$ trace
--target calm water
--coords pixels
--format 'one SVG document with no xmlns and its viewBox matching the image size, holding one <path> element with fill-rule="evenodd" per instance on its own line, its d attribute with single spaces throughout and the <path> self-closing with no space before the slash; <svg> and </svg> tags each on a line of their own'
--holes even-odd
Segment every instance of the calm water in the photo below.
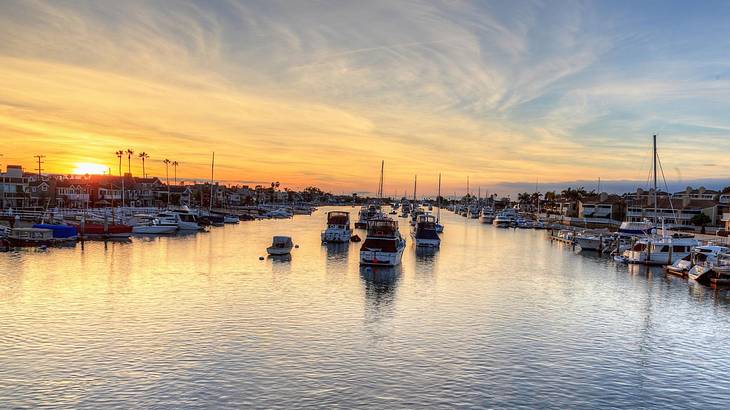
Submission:
<svg viewBox="0 0 730 410">
<path fill-rule="evenodd" d="M 359 244 L 325 247 L 319 241 L 325 210 L 290 220 L 247 222 L 191 236 L 134 240 L 130 243 L 88 243 L 82 248 L 0 254 L 0 408 L 48 405 L 66 407 L 219 407 L 364 406 L 376 408 L 451 405 L 497 407 L 589 407 L 728 408 L 730 402 L 730 296 L 653 271 L 616 266 L 612 261 L 578 254 L 545 239 L 546 232 L 499 230 L 446 212 L 442 249 L 434 255 L 416 255 L 410 239 L 400 269 L 365 271 L 357 266 Z M 290 234 L 298 245 L 290 261 L 258 260 L 274 234 Z"/>
</svg>

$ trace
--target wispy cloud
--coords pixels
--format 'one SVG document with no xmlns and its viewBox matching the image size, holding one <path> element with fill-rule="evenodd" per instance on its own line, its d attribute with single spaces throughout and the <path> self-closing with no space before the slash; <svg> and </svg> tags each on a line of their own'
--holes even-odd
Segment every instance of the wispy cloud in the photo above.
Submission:
<svg viewBox="0 0 730 410">
<path fill-rule="evenodd" d="M 114 163 L 113 151 L 127 146 L 152 153 L 151 171 L 160 172 L 163 157 L 175 158 L 186 164 L 179 170 L 186 179 L 205 175 L 210 151 L 218 152 L 221 180 L 278 181 L 298 185 L 316 184 L 340 191 L 365 189 L 376 184 L 379 159 L 386 159 L 386 190 L 408 190 L 413 174 L 423 175 L 424 184 L 440 170 L 446 175 L 446 190 L 462 190 L 467 174 L 476 186 L 534 180 L 571 181 L 580 178 L 641 179 L 650 135 L 660 133 L 663 158 L 689 179 L 730 173 L 730 164 L 716 159 L 730 153 L 726 140 L 730 126 L 730 45 L 724 5 L 695 5 L 690 13 L 679 5 L 637 5 L 632 8 L 607 3 L 518 1 L 514 2 L 331 1 L 191 2 L 181 1 L 77 2 L 11 1 L 0 3 L 0 134 L 6 138 L 3 161 L 29 164 L 34 152 L 45 151 L 51 171 L 66 171 L 74 161 Z M 683 36 L 675 35 L 676 23 L 682 20 Z"/>
</svg>

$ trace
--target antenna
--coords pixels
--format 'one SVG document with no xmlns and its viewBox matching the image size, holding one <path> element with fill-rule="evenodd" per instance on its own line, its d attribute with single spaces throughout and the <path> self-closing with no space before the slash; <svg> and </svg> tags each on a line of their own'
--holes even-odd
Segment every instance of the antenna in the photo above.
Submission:
<svg viewBox="0 0 730 410">
<path fill-rule="evenodd" d="M 37 159 L 37 163 L 38 165 L 36 169 L 38 173 L 39 179 L 40 180 L 42 172 L 42 164 L 45 162 L 41 160 L 46 157 L 44 156 L 46 155 L 37 155 L 33 156 Z"/>
</svg>

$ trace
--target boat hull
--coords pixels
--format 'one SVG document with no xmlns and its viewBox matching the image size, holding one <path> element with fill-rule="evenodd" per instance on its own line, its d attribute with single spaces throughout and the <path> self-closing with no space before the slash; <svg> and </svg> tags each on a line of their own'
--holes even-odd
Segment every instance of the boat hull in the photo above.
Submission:
<svg viewBox="0 0 730 410">
<path fill-rule="evenodd" d="M 349 242 L 352 235 L 352 230 L 331 230 L 329 229 L 321 233 L 321 238 L 322 242 L 327 242 L 342 243 Z"/>
<path fill-rule="evenodd" d="M 360 253 L 360 265 L 381 266 L 398 266 L 401 262 L 404 249 L 402 248 L 394 252 L 367 251 L 363 249 Z"/>
<path fill-rule="evenodd" d="M 266 252 L 270 255 L 275 256 L 287 255 L 291 253 L 291 248 L 286 248 L 268 247 Z"/>
<path fill-rule="evenodd" d="M 177 232 L 177 227 L 175 226 L 154 225 L 152 226 L 136 226 L 132 228 L 132 233 L 137 234 L 148 234 L 152 235 L 171 234 Z"/>
</svg>

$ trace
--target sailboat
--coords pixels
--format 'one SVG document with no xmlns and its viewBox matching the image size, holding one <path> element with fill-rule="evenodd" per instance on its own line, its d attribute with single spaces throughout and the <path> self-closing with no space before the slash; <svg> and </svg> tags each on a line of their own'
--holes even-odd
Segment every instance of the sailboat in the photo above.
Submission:
<svg viewBox="0 0 730 410">
<path fill-rule="evenodd" d="M 437 233 L 442 233 L 444 229 L 444 227 L 440 222 L 440 213 L 442 205 L 441 204 L 441 173 L 439 173 L 438 195 L 437 198 L 437 212 L 435 224 L 435 228 Z"/>
<path fill-rule="evenodd" d="M 663 218 L 661 218 L 661 236 L 655 235 L 645 237 L 635 242 L 631 249 L 627 250 L 623 253 L 622 257 L 617 260 L 635 264 L 658 265 L 670 265 L 677 261 L 689 255 L 693 248 L 699 245 L 699 241 L 693 238 L 674 238 L 668 235 Z M 658 157 L 656 145 L 656 134 L 653 137 L 653 180 L 654 196 L 653 200 L 654 204 L 654 222 L 656 225 L 658 201 L 657 184 L 657 163 Z"/>
</svg>

